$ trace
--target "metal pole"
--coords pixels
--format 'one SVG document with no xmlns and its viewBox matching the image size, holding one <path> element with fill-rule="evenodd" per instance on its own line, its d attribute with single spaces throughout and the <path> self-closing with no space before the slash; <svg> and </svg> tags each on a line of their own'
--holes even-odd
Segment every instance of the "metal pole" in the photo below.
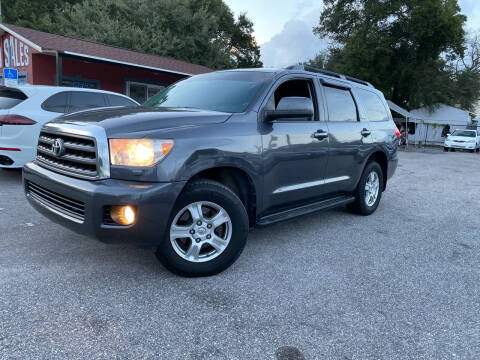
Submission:
<svg viewBox="0 0 480 360">
<path fill-rule="evenodd" d="M 408 127 L 408 117 L 407 115 L 406 120 L 405 138 L 406 144 L 406 150 L 408 150 L 408 132 L 409 134 Z"/>
<path fill-rule="evenodd" d="M 56 66 L 55 81 L 55 85 L 57 86 L 61 86 L 62 84 L 62 55 L 57 52 L 55 53 L 56 57 Z"/>
</svg>

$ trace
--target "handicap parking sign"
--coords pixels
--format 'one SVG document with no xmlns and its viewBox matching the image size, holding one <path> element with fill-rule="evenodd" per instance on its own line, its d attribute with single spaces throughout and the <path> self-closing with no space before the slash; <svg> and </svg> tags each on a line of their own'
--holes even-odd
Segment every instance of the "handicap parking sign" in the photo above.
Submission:
<svg viewBox="0 0 480 360">
<path fill-rule="evenodd" d="M 14 86 L 18 85 L 18 70 L 16 69 L 8 68 L 4 68 L 3 71 L 4 86 Z"/>
</svg>

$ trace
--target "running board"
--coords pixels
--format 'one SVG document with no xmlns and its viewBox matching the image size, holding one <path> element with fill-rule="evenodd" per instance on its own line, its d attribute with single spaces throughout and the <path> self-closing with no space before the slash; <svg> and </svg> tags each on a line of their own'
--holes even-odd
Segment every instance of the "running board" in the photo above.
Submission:
<svg viewBox="0 0 480 360">
<path fill-rule="evenodd" d="M 256 226 L 261 227 L 267 226 L 278 222 L 288 220 L 299 216 L 304 215 L 318 211 L 338 207 L 355 201 L 355 197 L 351 196 L 340 196 L 324 200 L 314 203 L 298 207 L 291 209 L 281 211 L 273 214 L 262 217 L 258 220 Z"/>
</svg>

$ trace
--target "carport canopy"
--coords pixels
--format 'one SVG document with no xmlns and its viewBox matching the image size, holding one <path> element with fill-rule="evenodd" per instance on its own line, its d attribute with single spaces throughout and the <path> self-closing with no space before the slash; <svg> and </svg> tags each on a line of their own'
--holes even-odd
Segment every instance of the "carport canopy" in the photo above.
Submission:
<svg viewBox="0 0 480 360">
<path fill-rule="evenodd" d="M 408 119 L 409 118 L 411 117 L 411 113 L 397 105 L 391 101 L 389 100 L 387 100 L 388 105 L 390 109 L 391 110 L 399 114 Z"/>
</svg>

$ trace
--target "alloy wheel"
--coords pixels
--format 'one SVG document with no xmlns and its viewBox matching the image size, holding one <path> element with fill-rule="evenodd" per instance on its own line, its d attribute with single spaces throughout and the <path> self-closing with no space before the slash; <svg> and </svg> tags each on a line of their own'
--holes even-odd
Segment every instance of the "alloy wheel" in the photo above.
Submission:
<svg viewBox="0 0 480 360">
<path fill-rule="evenodd" d="M 172 222 L 170 229 L 170 241 L 176 253 L 185 260 L 196 263 L 209 261 L 219 256 L 227 247 L 230 241 L 232 234 L 232 222 L 227 212 L 220 206 L 214 203 L 205 201 L 200 201 L 189 204 L 177 213 Z"/>
</svg>

